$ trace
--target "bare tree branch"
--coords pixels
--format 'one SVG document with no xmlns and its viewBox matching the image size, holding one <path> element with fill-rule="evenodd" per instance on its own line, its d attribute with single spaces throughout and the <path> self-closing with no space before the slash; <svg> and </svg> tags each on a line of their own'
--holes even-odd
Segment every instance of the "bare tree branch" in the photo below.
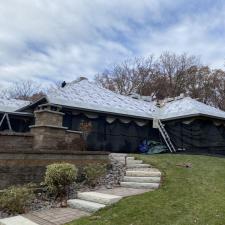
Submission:
<svg viewBox="0 0 225 225">
<path fill-rule="evenodd" d="M 44 94 L 44 93 L 41 87 L 41 84 L 38 83 L 31 80 L 20 80 L 22 81 L 17 81 L 13 83 L 10 87 L 6 89 L 4 94 L 6 97 L 11 98 L 23 100 L 35 101 L 36 99 L 41 98 Z"/>
</svg>

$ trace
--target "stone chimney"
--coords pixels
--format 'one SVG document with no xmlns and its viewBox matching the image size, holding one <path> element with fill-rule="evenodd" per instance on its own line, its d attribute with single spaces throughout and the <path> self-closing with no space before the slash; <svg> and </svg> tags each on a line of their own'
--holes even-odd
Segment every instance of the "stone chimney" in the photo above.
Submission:
<svg viewBox="0 0 225 225">
<path fill-rule="evenodd" d="M 53 150 L 66 149 L 65 141 L 65 137 L 66 131 L 68 128 L 62 126 L 64 113 L 60 112 L 61 107 L 49 104 L 42 104 L 44 105 L 40 105 L 34 113 L 35 115 L 35 125 L 31 126 L 30 125 L 31 131 L 32 135 L 33 133 L 34 138 L 33 149 L 36 150 L 42 151 L 43 150 Z"/>
<path fill-rule="evenodd" d="M 61 108 L 60 106 L 57 106 L 49 104 L 42 104 L 44 105 L 40 105 L 36 111 L 34 112 L 35 116 L 35 126 L 54 126 L 60 128 L 62 128 L 63 118 L 64 113 L 60 112 Z"/>
<path fill-rule="evenodd" d="M 50 104 L 44 104 L 40 105 L 34 113 L 35 117 L 35 125 L 30 126 L 33 137 L 33 149 L 36 151 L 40 151 L 44 152 L 55 151 L 61 152 L 70 151 L 74 152 L 81 151 L 85 151 L 85 143 L 82 136 L 81 132 L 75 131 L 69 131 L 67 127 L 63 127 L 63 119 L 64 113 L 60 112 L 61 107 L 56 105 Z"/>
</svg>

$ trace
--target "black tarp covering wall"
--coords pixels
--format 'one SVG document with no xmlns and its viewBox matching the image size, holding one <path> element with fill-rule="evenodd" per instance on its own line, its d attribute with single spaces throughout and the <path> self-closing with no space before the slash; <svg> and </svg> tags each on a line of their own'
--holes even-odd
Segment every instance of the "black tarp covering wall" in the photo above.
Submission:
<svg viewBox="0 0 225 225">
<path fill-rule="evenodd" d="M 193 118 L 177 120 L 164 122 L 166 125 L 166 129 L 172 141 L 176 147 L 182 149 L 186 149 L 185 152 L 207 153 L 218 154 L 225 154 L 225 125 L 224 121 L 214 120 L 216 119 L 207 118 L 201 117 L 203 118 Z"/>
<path fill-rule="evenodd" d="M 29 126 L 34 124 L 34 117 L 30 116 L 22 115 L 17 114 L 17 115 L 8 113 L 10 114 L 8 114 L 12 130 L 12 131 L 17 132 L 28 132 L 30 130 Z M 8 126 L 6 118 L 3 121 L 2 125 L 0 127 L 0 131 L 4 131 L 9 130 L 9 126 Z M 0 113 L 0 121 L 1 121 L 5 113 Z"/>
<path fill-rule="evenodd" d="M 133 153 L 138 152 L 138 147 L 141 142 L 145 139 L 150 140 L 159 140 L 159 133 L 157 129 L 152 129 L 152 121 L 149 121 L 146 125 L 142 126 L 138 126 L 134 121 L 127 123 L 123 123 L 118 119 L 111 123 L 108 123 L 106 120 L 107 115 L 99 114 L 97 118 L 92 119 L 87 117 L 83 112 L 77 115 L 74 115 L 70 112 L 64 111 L 65 114 L 64 119 L 63 126 L 67 127 L 71 130 L 79 130 L 81 121 L 87 122 L 91 121 L 92 125 L 92 132 L 88 135 L 87 142 L 88 150 L 99 151 L 121 152 L 126 153 L 126 152 Z"/>
</svg>

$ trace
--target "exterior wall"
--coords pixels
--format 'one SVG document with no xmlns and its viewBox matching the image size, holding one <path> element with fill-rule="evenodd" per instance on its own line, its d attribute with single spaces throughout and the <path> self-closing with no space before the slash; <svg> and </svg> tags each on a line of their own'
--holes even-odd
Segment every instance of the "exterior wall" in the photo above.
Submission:
<svg viewBox="0 0 225 225">
<path fill-rule="evenodd" d="M 119 120 L 122 119 L 129 119 L 125 117 L 119 117 L 111 123 L 107 122 L 107 114 L 102 114 L 98 113 L 92 117 L 88 116 L 88 112 L 81 111 L 81 112 L 75 110 L 67 111 L 65 109 L 64 114 L 63 126 L 69 127 L 70 129 L 75 130 L 80 129 L 80 125 L 83 121 L 91 123 L 92 127 L 91 132 L 88 134 L 86 142 L 88 150 L 93 151 L 105 151 L 123 153 L 139 153 L 139 145 L 145 140 L 149 140 L 160 141 L 160 135 L 158 129 L 154 129 L 152 126 L 152 120 L 147 121 L 147 124 L 143 126 L 139 126 L 135 121 L 135 119 L 131 118 L 129 123 L 124 123 Z"/>
<path fill-rule="evenodd" d="M 225 126 L 223 121 L 219 120 L 211 119 L 207 117 L 194 117 L 192 118 L 175 120 L 171 121 L 164 122 L 166 125 L 166 129 L 172 141 L 177 149 L 184 150 L 179 152 L 187 153 L 210 154 L 218 154 L 225 155 Z"/>
<path fill-rule="evenodd" d="M 78 167 L 82 167 L 84 165 L 88 163 L 98 163 L 96 162 L 104 163 L 108 163 L 108 154 L 101 152 L 82 152 L 60 151 L 52 151 L 38 152 L 32 151 L 24 153 L 17 150 L 18 151 L 12 152 L 0 152 L 0 178 L 1 176 L 0 185 L 0 190 L 8 186 L 13 185 L 23 184 L 31 182 L 34 183 L 39 183 L 43 181 L 45 171 L 47 165 L 57 162 L 66 162 L 74 164 Z"/>
</svg>

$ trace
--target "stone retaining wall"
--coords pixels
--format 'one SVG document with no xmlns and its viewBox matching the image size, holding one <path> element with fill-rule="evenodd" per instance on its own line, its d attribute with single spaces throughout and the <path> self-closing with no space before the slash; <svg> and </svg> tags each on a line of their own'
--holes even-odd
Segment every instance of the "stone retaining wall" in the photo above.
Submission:
<svg viewBox="0 0 225 225">
<path fill-rule="evenodd" d="M 39 110 L 35 111 L 35 124 L 29 128 L 31 128 L 31 132 L 27 133 L 16 133 L 8 132 L 10 133 L 0 132 L 0 189 L 4 188 L 11 185 L 24 184 L 29 182 L 38 183 L 42 182 L 45 171 L 47 165 L 57 162 L 67 162 L 72 163 L 79 167 L 88 163 L 107 162 L 108 158 L 108 153 L 100 152 L 91 152 L 85 151 L 85 143 L 81 132 L 68 131 L 67 128 L 62 126 L 63 113 L 59 112 L 60 108 L 46 104 L 39 107 Z"/>
<path fill-rule="evenodd" d="M 83 151 L 85 150 L 85 144 L 81 133 L 70 131 L 63 127 L 49 126 L 40 125 L 40 126 L 34 125 L 36 126 L 31 126 L 31 133 L 33 134 L 34 138 L 33 145 L 33 149 L 39 151 L 43 151 L 47 150 L 51 151 L 60 150 Z"/>
<path fill-rule="evenodd" d="M 94 164 L 98 162 L 103 163 L 108 163 L 108 153 L 104 152 L 82 152 L 60 151 L 56 151 L 36 152 L 32 151 L 28 152 L 17 151 L 17 152 L 0 153 L 0 190 L 8 186 L 13 185 L 23 184 L 31 182 L 34 183 L 38 183 L 42 182 L 47 165 L 57 162 L 66 162 L 74 164 L 78 167 L 81 167 L 89 163 L 94 163 Z"/>
<path fill-rule="evenodd" d="M 32 135 L 29 133 L 20 133 L 4 132 L 0 132 L 0 152 L 14 152 L 28 150 L 32 150 L 33 146 L 33 135 Z"/>
</svg>

